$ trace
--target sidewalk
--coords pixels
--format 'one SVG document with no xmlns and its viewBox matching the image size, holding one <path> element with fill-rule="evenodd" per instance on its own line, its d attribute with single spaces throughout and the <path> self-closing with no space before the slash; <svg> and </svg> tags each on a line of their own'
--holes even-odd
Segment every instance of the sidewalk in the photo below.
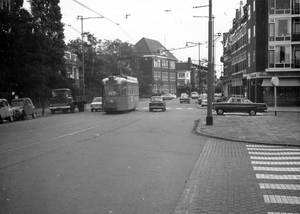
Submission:
<svg viewBox="0 0 300 214">
<path fill-rule="evenodd" d="M 268 113 L 258 114 L 255 116 L 249 116 L 248 114 L 238 113 L 229 113 L 231 114 L 217 115 L 213 110 L 213 125 L 206 125 L 206 117 L 200 118 L 199 123 L 195 132 L 200 135 L 220 139 L 241 142 L 253 143 L 270 144 L 293 146 L 300 146 L 300 107 L 277 107 L 275 116 L 275 108 L 269 106 Z"/>
</svg>

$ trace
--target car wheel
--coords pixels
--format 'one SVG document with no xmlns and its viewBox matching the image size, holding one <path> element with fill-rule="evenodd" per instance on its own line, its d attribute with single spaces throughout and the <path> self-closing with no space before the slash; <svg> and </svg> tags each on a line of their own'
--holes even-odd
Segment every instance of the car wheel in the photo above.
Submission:
<svg viewBox="0 0 300 214">
<path fill-rule="evenodd" d="M 74 105 L 71 105 L 70 112 L 73 113 L 74 113 L 75 107 Z"/>
<path fill-rule="evenodd" d="M 55 114 L 55 110 L 51 110 L 51 114 Z"/>
<path fill-rule="evenodd" d="M 35 119 L 36 117 L 36 113 L 32 113 L 32 118 Z"/>
<path fill-rule="evenodd" d="M 216 110 L 216 111 L 218 115 L 223 115 L 224 114 L 224 110 L 220 108 Z"/>
<path fill-rule="evenodd" d="M 13 122 L 13 116 L 10 116 L 8 119 L 9 122 Z"/>
<path fill-rule="evenodd" d="M 91 109 L 91 113 L 92 112 L 95 110 Z"/>
<path fill-rule="evenodd" d="M 254 116 L 256 115 L 256 110 L 253 109 L 249 111 L 249 115 Z"/>
</svg>

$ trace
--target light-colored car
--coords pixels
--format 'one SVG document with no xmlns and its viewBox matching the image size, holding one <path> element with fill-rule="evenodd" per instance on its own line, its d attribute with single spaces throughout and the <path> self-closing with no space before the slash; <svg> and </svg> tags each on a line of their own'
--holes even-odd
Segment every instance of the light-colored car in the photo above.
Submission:
<svg viewBox="0 0 300 214">
<path fill-rule="evenodd" d="M 94 111 L 102 110 L 102 97 L 94 97 L 92 103 L 90 105 L 92 113 Z"/>
<path fill-rule="evenodd" d="M 0 98 L 0 122 L 3 122 L 3 120 L 8 120 L 10 122 L 14 121 L 13 120 L 13 112 L 7 100 L 5 99 Z"/>
<path fill-rule="evenodd" d="M 194 99 L 198 99 L 199 97 L 199 96 L 198 92 L 191 92 L 191 98 Z"/>
<path fill-rule="evenodd" d="M 169 93 L 162 95 L 163 99 L 166 100 L 172 100 L 173 98 L 173 96 Z"/>
<path fill-rule="evenodd" d="M 21 98 L 17 99 L 13 99 L 11 102 L 11 107 L 13 111 L 13 116 L 15 119 L 19 119 L 23 120 L 27 118 L 28 115 L 31 115 L 33 119 L 35 119 L 37 114 L 37 112 L 35 107 L 33 104 L 32 100 L 29 98 Z"/>
<path fill-rule="evenodd" d="M 207 106 L 207 97 L 203 97 L 201 103 L 201 107 Z"/>
<path fill-rule="evenodd" d="M 180 103 L 181 103 L 185 102 L 190 103 L 190 97 L 187 95 L 180 95 L 182 96 L 178 99 L 180 99 Z"/>
<path fill-rule="evenodd" d="M 176 94 L 171 94 L 174 100 L 175 99 L 177 98 Z"/>
</svg>

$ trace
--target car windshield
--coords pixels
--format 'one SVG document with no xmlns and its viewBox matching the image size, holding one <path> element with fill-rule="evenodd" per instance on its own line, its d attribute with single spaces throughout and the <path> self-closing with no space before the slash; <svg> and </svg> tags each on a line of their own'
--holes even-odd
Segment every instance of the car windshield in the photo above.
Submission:
<svg viewBox="0 0 300 214">
<path fill-rule="evenodd" d="M 56 91 L 52 91 L 52 98 L 58 98 L 67 97 L 70 92 L 65 90 L 58 90 Z"/>
<path fill-rule="evenodd" d="M 17 107 L 25 105 L 24 104 L 23 100 L 14 100 L 16 101 L 12 101 L 11 104 L 12 107 Z"/>
<path fill-rule="evenodd" d="M 151 97 L 151 100 L 149 101 L 163 101 L 162 97 Z"/>
<path fill-rule="evenodd" d="M 95 97 L 92 102 L 102 102 L 102 97 Z"/>
</svg>

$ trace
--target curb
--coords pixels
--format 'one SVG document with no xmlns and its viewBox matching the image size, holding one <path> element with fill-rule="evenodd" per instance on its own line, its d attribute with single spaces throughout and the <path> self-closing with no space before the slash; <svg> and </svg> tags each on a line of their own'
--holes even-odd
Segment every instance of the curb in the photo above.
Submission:
<svg viewBox="0 0 300 214">
<path fill-rule="evenodd" d="M 201 128 L 198 129 L 199 125 L 201 124 L 200 119 L 195 121 L 195 125 L 193 131 L 191 132 L 199 136 L 200 135 L 206 137 L 223 140 L 236 142 L 243 143 L 247 143 L 263 145 L 272 145 L 281 146 L 300 147 L 300 145 L 298 145 L 286 143 L 285 144 L 277 142 L 266 142 L 252 141 L 240 139 L 230 138 L 225 138 L 220 136 L 209 134 L 210 133 L 201 132 Z"/>
</svg>

